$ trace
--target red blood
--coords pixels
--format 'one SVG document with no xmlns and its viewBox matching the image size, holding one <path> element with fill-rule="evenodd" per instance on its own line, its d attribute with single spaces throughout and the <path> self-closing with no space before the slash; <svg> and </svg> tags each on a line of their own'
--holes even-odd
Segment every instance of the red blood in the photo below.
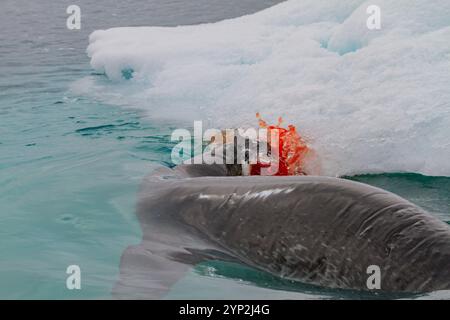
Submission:
<svg viewBox="0 0 450 320">
<path fill-rule="evenodd" d="M 270 130 L 278 130 L 279 138 L 278 144 L 279 149 L 274 148 L 275 152 L 278 152 L 279 156 L 279 162 L 278 171 L 272 175 L 278 176 L 299 175 L 304 175 L 304 160 L 309 150 L 309 149 L 306 143 L 298 133 L 295 126 L 289 124 L 288 129 L 281 127 L 282 122 L 282 118 L 280 117 L 277 125 L 268 125 L 260 116 L 258 112 L 256 115 L 259 121 L 259 127 L 268 129 L 268 135 L 270 138 Z M 261 175 L 261 168 L 266 168 L 270 167 L 270 163 L 263 163 L 259 162 L 250 166 L 250 175 Z"/>
</svg>

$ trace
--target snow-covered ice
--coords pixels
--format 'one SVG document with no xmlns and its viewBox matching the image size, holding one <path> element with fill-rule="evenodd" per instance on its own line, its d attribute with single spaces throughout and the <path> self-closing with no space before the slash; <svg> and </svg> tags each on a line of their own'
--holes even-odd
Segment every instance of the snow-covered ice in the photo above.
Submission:
<svg viewBox="0 0 450 320">
<path fill-rule="evenodd" d="M 255 14 L 216 23 L 175 27 L 130 27 L 96 31 L 91 35 L 88 50 L 92 67 L 98 72 L 105 73 L 110 80 L 106 82 L 93 77 L 78 81 L 73 88 L 110 103 L 141 108 L 154 118 L 182 118 L 187 121 L 204 119 L 213 128 L 256 126 L 255 112 L 260 112 L 265 119 L 275 122 L 278 116 L 297 126 L 321 159 L 323 174 L 338 175 L 375 172 L 416 172 L 431 175 L 450 175 L 450 0 L 380 0 L 374 1 L 354 0 L 291 0 Z M 373 3 L 381 8 L 381 30 L 368 30 L 366 8 Z"/>
</svg>

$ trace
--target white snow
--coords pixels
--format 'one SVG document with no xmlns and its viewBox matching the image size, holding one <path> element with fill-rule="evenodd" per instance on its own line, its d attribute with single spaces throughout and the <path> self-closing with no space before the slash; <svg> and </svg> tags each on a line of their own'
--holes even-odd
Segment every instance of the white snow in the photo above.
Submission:
<svg viewBox="0 0 450 320">
<path fill-rule="evenodd" d="M 260 112 L 265 119 L 275 122 L 278 116 L 295 125 L 305 135 L 321 160 L 323 175 L 337 175 L 376 172 L 416 172 L 431 175 L 450 175 L 450 0 L 379 0 L 375 1 L 351 0 L 291 0 L 255 14 L 216 23 L 171 28 L 153 27 L 116 28 L 96 31 L 91 35 L 88 50 L 92 67 L 99 72 L 104 72 L 110 81 L 105 83 L 93 77 L 76 83 L 75 89 L 109 103 L 142 108 L 153 118 L 205 120 L 210 128 L 253 126 L 257 124 L 255 113 Z M 373 3 L 381 8 L 381 30 L 370 30 L 366 27 L 367 7 Z"/>
</svg>

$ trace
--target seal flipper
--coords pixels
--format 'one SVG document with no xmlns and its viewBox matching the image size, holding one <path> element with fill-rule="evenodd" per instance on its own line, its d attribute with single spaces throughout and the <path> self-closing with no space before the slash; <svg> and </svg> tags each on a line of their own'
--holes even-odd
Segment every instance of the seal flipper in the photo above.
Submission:
<svg viewBox="0 0 450 320">
<path fill-rule="evenodd" d="M 186 248 L 183 250 L 177 250 L 170 253 L 166 256 L 149 251 L 143 244 L 135 246 L 131 246 L 127 248 L 122 256 L 120 266 L 120 277 L 115 286 L 112 293 L 114 298 L 119 299 L 161 299 L 168 293 L 170 289 L 178 280 L 182 279 L 189 270 L 194 266 L 202 262 L 214 260 L 218 260 L 232 262 L 238 262 L 238 260 L 224 252 L 213 249 L 206 249 Z"/>
<path fill-rule="evenodd" d="M 168 259 L 162 256 L 155 254 L 148 250 L 142 245 L 128 247 L 123 254 L 121 258 L 120 269 L 120 277 L 112 291 L 113 297 L 117 299 L 161 299 L 169 290 L 172 285 L 181 278 L 188 271 L 189 266 L 180 262 Z"/>
</svg>

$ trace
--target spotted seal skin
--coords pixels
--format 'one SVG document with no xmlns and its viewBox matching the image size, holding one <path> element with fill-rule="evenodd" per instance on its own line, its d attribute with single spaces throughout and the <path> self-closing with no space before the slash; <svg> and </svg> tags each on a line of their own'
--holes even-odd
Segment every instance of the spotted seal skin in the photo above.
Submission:
<svg viewBox="0 0 450 320">
<path fill-rule="evenodd" d="M 127 248 L 122 256 L 120 278 L 113 291 L 115 298 L 137 298 L 148 299 L 164 297 L 170 288 L 193 265 L 206 260 L 222 260 L 239 262 L 281 277 L 333 288 L 367 290 L 367 266 L 378 265 L 381 271 L 381 291 L 417 293 L 450 288 L 450 230 L 449 226 L 417 206 L 398 196 L 384 190 L 360 183 L 336 178 L 313 176 L 271 177 L 253 176 L 249 177 L 229 176 L 230 168 L 224 165 L 182 165 L 173 169 L 163 168 L 145 179 L 139 197 L 137 213 L 143 232 L 142 244 Z"/>
</svg>

